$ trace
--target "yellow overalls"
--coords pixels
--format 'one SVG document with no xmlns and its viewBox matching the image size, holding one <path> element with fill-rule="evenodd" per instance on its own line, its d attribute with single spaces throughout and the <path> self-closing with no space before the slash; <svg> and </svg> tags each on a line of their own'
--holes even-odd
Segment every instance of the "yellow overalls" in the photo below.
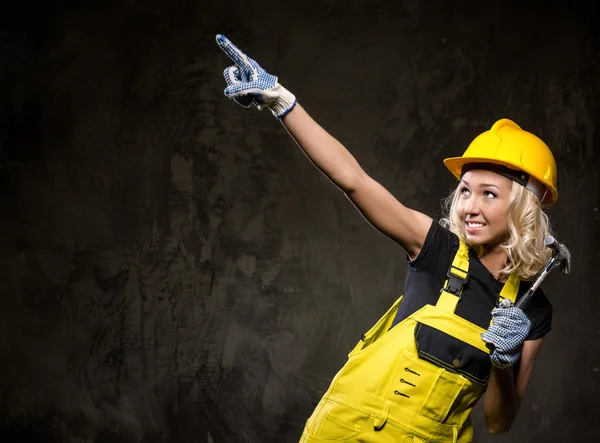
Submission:
<svg viewBox="0 0 600 443">
<path fill-rule="evenodd" d="M 485 390 L 491 372 L 490 351 L 479 335 L 486 330 L 453 313 L 461 296 L 463 286 L 468 280 L 469 258 L 468 246 L 462 242 L 447 275 L 448 277 L 435 306 L 427 305 L 390 329 L 402 297 L 397 300 L 387 312 L 362 338 L 356 347 L 351 351 L 347 362 L 334 378 L 329 388 L 306 423 L 300 442 L 354 442 L 375 443 L 440 442 L 466 443 L 472 441 L 473 433 L 470 415 L 472 409 Z M 520 281 L 511 275 L 499 297 L 515 301 Z"/>
</svg>

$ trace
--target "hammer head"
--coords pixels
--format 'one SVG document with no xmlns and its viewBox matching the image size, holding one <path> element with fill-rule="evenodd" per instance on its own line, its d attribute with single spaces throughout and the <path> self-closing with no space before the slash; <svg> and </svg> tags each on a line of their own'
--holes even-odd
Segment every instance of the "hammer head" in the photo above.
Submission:
<svg viewBox="0 0 600 443">
<path fill-rule="evenodd" d="M 545 245 L 549 247 L 553 250 L 558 264 L 560 264 L 561 271 L 566 274 L 570 274 L 571 266 L 571 256 L 570 252 L 567 247 L 563 244 L 559 243 L 555 238 L 551 236 L 547 236 L 544 241 Z"/>
</svg>

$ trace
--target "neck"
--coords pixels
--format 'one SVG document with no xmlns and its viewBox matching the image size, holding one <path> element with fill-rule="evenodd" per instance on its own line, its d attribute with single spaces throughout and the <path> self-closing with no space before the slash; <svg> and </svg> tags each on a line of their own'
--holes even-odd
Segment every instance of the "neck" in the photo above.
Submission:
<svg viewBox="0 0 600 443">
<path fill-rule="evenodd" d="M 480 260 L 492 275 L 497 279 L 503 281 L 507 280 L 505 278 L 499 279 L 500 270 L 504 268 L 506 264 L 508 259 L 508 255 L 504 249 L 500 247 L 495 247 L 488 251 L 480 257 Z"/>
</svg>

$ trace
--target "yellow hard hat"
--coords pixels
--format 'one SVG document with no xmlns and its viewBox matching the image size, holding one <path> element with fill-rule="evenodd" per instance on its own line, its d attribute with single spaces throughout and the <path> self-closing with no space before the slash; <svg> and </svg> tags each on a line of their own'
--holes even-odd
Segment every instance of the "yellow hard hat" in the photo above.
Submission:
<svg viewBox="0 0 600 443">
<path fill-rule="evenodd" d="M 542 204 L 548 206 L 553 204 L 558 200 L 557 181 L 557 166 L 552 153 L 547 145 L 539 138 L 533 134 L 524 130 L 510 119 L 501 119 L 496 122 L 490 130 L 484 132 L 475 138 L 461 157 L 446 158 L 443 163 L 458 180 L 465 171 L 463 167 L 467 164 L 469 169 L 474 169 L 479 165 L 484 169 L 494 169 L 484 165 L 497 165 L 499 174 L 506 170 L 505 175 L 520 183 L 538 195 Z M 522 171 L 526 174 L 518 174 Z"/>
</svg>

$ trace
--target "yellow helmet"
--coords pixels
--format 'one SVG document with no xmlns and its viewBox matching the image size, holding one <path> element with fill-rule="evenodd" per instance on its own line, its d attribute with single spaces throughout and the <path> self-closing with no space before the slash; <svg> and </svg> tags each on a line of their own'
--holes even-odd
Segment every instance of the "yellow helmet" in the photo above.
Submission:
<svg viewBox="0 0 600 443">
<path fill-rule="evenodd" d="M 484 132 L 475 138 L 461 157 L 446 158 L 443 163 L 458 180 L 468 169 L 474 169 L 478 165 L 484 169 L 490 169 L 509 177 L 525 186 L 537 195 L 540 199 L 542 204 L 548 206 L 553 204 L 558 200 L 557 181 L 557 168 L 555 160 L 548 146 L 539 138 L 533 134 L 521 129 L 517 124 L 508 119 L 501 119 L 496 122 L 490 130 Z M 468 168 L 463 167 L 468 164 Z M 496 168 L 486 166 L 496 166 Z"/>
</svg>

